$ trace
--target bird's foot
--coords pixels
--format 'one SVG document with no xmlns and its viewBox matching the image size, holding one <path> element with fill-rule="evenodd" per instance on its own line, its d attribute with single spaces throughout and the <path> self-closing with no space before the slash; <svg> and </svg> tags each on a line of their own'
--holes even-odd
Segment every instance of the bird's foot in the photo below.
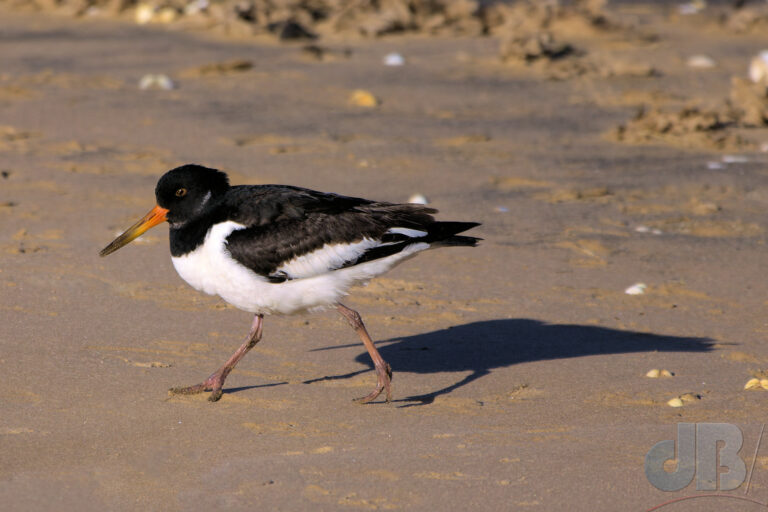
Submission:
<svg viewBox="0 0 768 512">
<path fill-rule="evenodd" d="M 390 403 L 392 399 L 391 396 L 391 389 L 392 371 L 390 365 L 385 363 L 385 366 L 376 366 L 375 368 L 377 376 L 377 385 L 374 391 L 364 397 L 354 399 L 354 401 L 361 404 L 365 404 L 370 402 L 379 396 L 382 391 L 386 391 L 386 402 Z"/>
<path fill-rule="evenodd" d="M 218 401 L 221 397 L 223 393 L 222 389 L 223 385 L 223 380 L 222 376 L 218 374 L 212 375 L 202 383 L 196 385 L 185 387 L 176 387 L 169 389 L 169 393 L 173 395 L 187 395 L 203 393 L 207 391 L 211 391 L 211 394 L 208 398 L 209 401 L 214 402 Z"/>
</svg>

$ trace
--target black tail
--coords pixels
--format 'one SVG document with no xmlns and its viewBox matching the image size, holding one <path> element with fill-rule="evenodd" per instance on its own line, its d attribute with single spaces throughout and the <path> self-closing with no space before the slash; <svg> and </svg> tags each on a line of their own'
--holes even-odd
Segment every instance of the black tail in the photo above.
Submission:
<svg viewBox="0 0 768 512">
<path fill-rule="evenodd" d="M 432 248 L 433 247 L 466 246 L 472 247 L 476 247 L 478 244 L 478 242 L 483 240 L 482 238 L 465 236 L 453 236 L 439 241 L 433 242 Z"/>
<path fill-rule="evenodd" d="M 430 244 L 432 248 L 447 246 L 475 246 L 482 238 L 464 236 L 455 235 L 480 225 L 474 222 L 444 222 L 434 221 L 425 226 L 417 225 L 416 231 L 427 231 L 427 235 L 417 236 L 411 236 L 401 233 L 390 233 L 383 235 L 381 239 L 386 244 L 368 250 L 358 258 L 340 267 L 345 268 L 352 265 L 374 260 L 396 254 L 412 244 L 424 242 Z"/>
<path fill-rule="evenodd" d="M 477 243 L 482 240 L 481 238 L 466 236 L 455 236 L 458 234 L 480 225 L 480 223 L 472 222 L 442 222 L 438 221 L 428 226 L 428 234 L 423 241 L 432 243 L 433 247 L 450 246 L 477 246 Z"/>
</svg>

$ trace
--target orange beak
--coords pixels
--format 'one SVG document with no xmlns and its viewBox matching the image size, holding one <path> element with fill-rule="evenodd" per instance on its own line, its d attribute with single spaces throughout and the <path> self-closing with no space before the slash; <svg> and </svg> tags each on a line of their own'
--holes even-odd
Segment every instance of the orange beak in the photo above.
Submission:
<svg viewBox="0 0 768 512">
<path fill-rule="evenodd" d="M 139 221 L 124 232 L 103 249 L 99 253 L 102 257 L 112 253 L 135 239 L 151 228 L 166 220 L 167 209 L 162 208 L 156 205 L 152 210 Z"/>
</svg>

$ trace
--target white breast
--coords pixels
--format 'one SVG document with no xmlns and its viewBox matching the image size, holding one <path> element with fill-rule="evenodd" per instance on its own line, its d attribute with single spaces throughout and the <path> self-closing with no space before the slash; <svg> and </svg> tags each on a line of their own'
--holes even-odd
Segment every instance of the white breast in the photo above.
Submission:
<svg viewBox="0 0 768 512">
<path fill-rule="evenodd" d="M 395 255 L 334 271 L 327 270 L 339 266 L 353 254 L 360 253 L 378 242 L 366 239 L 355 244 L 327 245 L 317 251 L 294 259 L 281 267 L 288 274 L 299 278 L 277 283 L 273 283 L 242 265 L 232 258 L 226 247 L 226 239 L 232 232 L 247 227 L 232 220 L 212 226 L 207 235 L 203 244 L 188 254 L 172 258 L 173 265 L 181 277 L 194 288 L 209 294 L 218 295 L 227 302 L 240 309 L 258 314 L 290 314 L 295 312 L 322 308 L 333 305 L 341 299 L 352 285 L 369 280 L 385 272 L 398 263 L 429 247 L 428 243 L 414 243 Z"/>
<path fill-rule="evenodd" d="M 226 238 L 234 231 L 243 229 L 247 226 L 232 221 L 228 221 L 223 223 L 215 224 L 208 232 L 203 243 L 190 253 L 177 257 L 172 257 L 172 262 L 179 275 L 194 288 L 209 294 L 217 294 L 238 308 L 243 299 L 238 295 L 247 294 L 255 287 L 267 280 L 235 261 L 226 249 Z"/>
</svg>

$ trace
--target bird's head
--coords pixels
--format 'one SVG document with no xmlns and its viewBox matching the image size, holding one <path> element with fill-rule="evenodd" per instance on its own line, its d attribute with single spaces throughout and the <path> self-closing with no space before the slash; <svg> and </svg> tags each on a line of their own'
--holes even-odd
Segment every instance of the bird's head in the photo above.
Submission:
<svg viewBox="0 0 768 512">
<path fill-rule="evenodd" d="M 156 187 L 155 193 L 158 206 L 166 211 L 165 217 L 172 227 L 180 227 L 200 215 L 211 202 L 211 200 L 219 197 L 225 193 L 229 187 L 227 175 L 221 171 L 192 164 L 188 164 L 169 171 L 160 178 Z"/>
<path fill-rule="evenodd" d="M 225 193 L 229 187 L 228 179 L 225 173 L 217 170 L 193 164 L 188 164 L 171 170 L 164 174 L 158 182 L 155 192 L 157 204 L 149 213 L 119 236 L 100 252 L 100 256 L 106 256 L 126 245 L 149 229 L 167 220 L 172 228 L 178 228 L 202 214 L 211 202 Z"/>
</svg>

